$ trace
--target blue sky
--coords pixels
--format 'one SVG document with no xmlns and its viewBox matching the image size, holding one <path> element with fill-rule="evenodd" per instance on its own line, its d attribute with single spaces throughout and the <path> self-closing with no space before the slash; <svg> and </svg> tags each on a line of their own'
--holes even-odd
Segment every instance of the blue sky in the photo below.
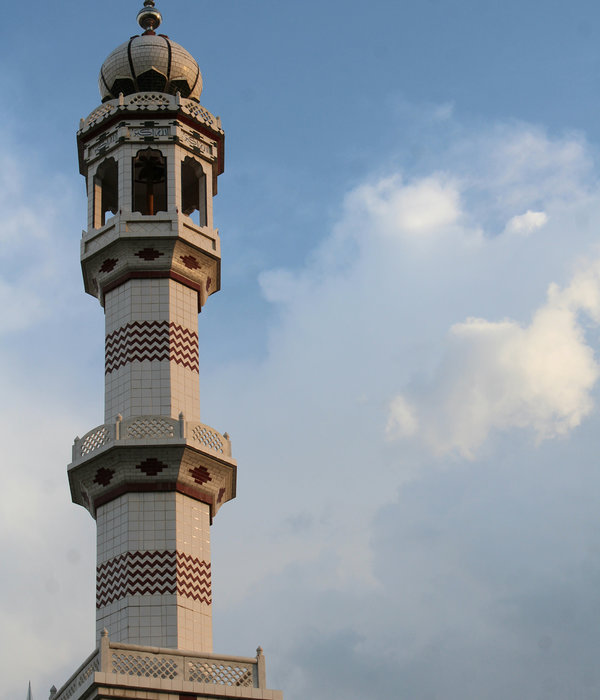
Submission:
<svg viewBox="0 0 600 700">
<path fill-rule="evenodd" d="M 203 105 L 223 118 L 227 152 L 214 209 L 223 249 L 222 292 L 210 298 L 200 318 L 202 420 L 231 435 L 239 468 L 237 500 L 223 508 L 213 527 L 215 651 L 249 656 L 260 643 L 265 649 L 270 686 L 284 689 L 287 700 L 409 697 L 413 700 L 597 699 L 600 688 L 596 651 L 600 644 L 599 391 L 600 241 L 598 5 L 590 2 L 344 2 L 269 2 L 162 0 L 163 31 L 197 57 L 204 76 Z M 100 101 L 96 82 L 100 65 L 112 49 L 136 32 L 134 1 L 32 3 L 3 7 L 0 157 L 0 241 L 2 488 L 0 492 L 0 605 L 2 700 L 25 695 L 29 678 L 37 700 L 66 679 L 93 647 L 95 532 L 90 515 L 70 503 L 66 473 L 72 439 L 100 423 L 103 413 L 103 315 L 97 301 L 83 293 L 78 259 L 80 230 L 85 226 L 84 185 L 77 171 L 75 130 Z"/>
</svg>

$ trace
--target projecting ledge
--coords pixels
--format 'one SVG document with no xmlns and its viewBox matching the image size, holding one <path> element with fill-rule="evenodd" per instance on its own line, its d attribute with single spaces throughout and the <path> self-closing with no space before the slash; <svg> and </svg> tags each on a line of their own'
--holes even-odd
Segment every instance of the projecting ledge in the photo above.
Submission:
<svg viewBox="0 0 600 700">
<path fill-rule="evenodd" d="M 178 492 L 210 506 L 211 522 L 222 505 L 236 496 L 237 465 L 231 454 L 231 446 L 228 434 L 221 434 L 208 426 L 194 421 L 185 421 L 182 414 L 178 420 L 166 416 L 146 415 L 123 420 L 118 416 L 115 423 L 98 426 L 81 438 L 76 438 L 73 447 L 73 461 L 67 468 L 73 502 L 83 506 L 95 519 L 97 508 L 129 492 Z"/>
<path fill-rule="evenodd" d="M 220 242 L 218 229 L 198 225 L 191 218 L 180 213 L 159 212 L 153 215 L 144 215 L 137 212 L 124 212 L 111 217 L 102 227 L 82 231 L 81 246 L 81 253 L 82 259 L 86 259 L 122 239 L 132 245 L 141 239 L 148 241 L 154 241 L 160 239 L 178 239 L 214 257 L 220 257 Z"/>
</svg>

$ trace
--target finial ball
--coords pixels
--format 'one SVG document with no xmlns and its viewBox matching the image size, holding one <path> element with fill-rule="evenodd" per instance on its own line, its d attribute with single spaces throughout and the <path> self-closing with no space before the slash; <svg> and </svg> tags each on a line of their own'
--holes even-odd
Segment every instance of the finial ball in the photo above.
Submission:
<svg viewBox="0 0 600 700">
<path fill-rule="evenodd" d="M 161 13 L 155 8 L 154 0 L 145 0 L 143 8 L 139 12 L 137 16 L 137 20 L 140 26 L 146 31 L 153 31 L 158 28 L 162 21 Z"/>
</svg>

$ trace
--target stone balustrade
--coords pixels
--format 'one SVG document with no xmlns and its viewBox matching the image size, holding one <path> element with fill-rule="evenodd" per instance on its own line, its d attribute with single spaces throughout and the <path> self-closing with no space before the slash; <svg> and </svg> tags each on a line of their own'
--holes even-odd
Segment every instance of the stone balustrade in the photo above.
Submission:
<svg viewBox="0 0 600 700">
<path fill-rule="evenodd" d="M 180 112 L 191 117 L 196 120 L 222 132 L 221 118 L 213 115 L 195 100 L 183 98 L 179 95 L 172 95 L 163 93 L 141 92 L 106 101 L 85 119 L 80 119 L 80 132 L 85 132 L 117 114 L 145 110 L 149 112 L 158 111 Z"/>
<path fill-rule="evenodd" d="M 50 692 L 49 700 L 77 700 L 84 696 L 93 683 L 126 686 L 134 684 L 138 688 L 165 690 L 183 688 L 188 684 L 193 684 L 193 689 L 198 692 L 198 684 L 202 684 L 208 692 L 215 692 L 219 686 L 266 689 L 265 658 L 260 647 L 255 658 L 248 657 L 221 656 L 213 654 L 198 654 L 188 651 L 114 643 L 110 642 L 108 634 L 104 629 L 99 648 L 93 652 L 58 691 L 53 687 Z"/>
<path fill-rule="evenodd" d="M 210 453 L 231 458 L 231 442 L 228 433 L 222 434 L 209 426 L 195 421 L 185 421 L 181 413 L 178 419 L 153 415 L 137 416 L 127 419 L 117 416 L 114 423 L 97 426 L 82 437 L 75 438 L 72 453 L 72 463 L 76 464 L 94 454 L 118 445 L 152 445 L 175 444 L 188 445 Z"/>
</svg>

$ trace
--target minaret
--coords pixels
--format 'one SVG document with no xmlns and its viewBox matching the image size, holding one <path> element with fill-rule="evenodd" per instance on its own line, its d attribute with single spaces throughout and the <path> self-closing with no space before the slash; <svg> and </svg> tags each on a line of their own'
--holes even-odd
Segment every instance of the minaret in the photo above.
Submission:
<svg viewBox="0 0 600 700">
<path fill-rule="evenodd" d="M 116 48 L 102 64 L 99 80 L 102 104 L 81 122 L 77 136 L 80 170 L 87 182 L 88 226 L 81 240 L 81 262 L 86 292 L 98 298 L 105 315 L 105 422 L 75 441 L 68 473 L 73 501 L 85 507 L 97 522 L 96 629 L 98 648 L 62 688 L 50 694 L 56 700 L 103 696 L 109 685 L 128 689 L 127 698 L 152 688 L 191 693 L 205 698 L 232 696 L 230 685 L 238 687 L 234 697 L 280 698 L 282 693 L 265 689 L 264 657 L 260 648 L 256 657 L 218 657 L 212 654 L 210 526 L 221 505 L 236 496 L 236 468 L 229 437 L 200 422 L 198 314 L 209 296 L 220 289 L 220 240 L 213 223 L 212 201 L 224 164 L 224 134 L 219 120 L 199 104 L 203 78 L 194 57 L 164 34 L 157 34 L 162 19 L 152 0 L 146 0 L 137 20 L 144 31 Z"/>
</svg>

